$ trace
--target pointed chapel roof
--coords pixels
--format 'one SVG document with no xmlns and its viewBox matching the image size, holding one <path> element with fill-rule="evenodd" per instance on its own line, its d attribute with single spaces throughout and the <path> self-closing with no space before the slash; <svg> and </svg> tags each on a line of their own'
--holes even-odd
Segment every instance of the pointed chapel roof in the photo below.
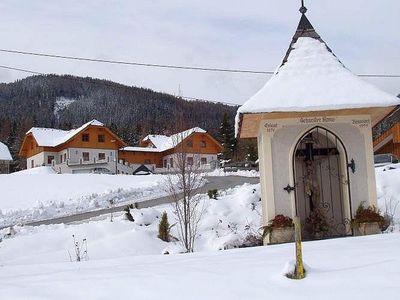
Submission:
<svg viewBox="0 0 400 300">
<path fill-rule="evenodd" d="M 253 96 L 239 108 L 236 120 L 238 129 L 241 114 L 248 113 L 291 112 L 318 111 L 357 108 L 386 107 L 393 106 L 400 104 L 400 99 L 383 91 L 364 81 L 347 69 L 338 59 L 316 31 L 305 14 L 306 9 L 302 7 L 302 14 L 296 31 L 282 63 L 264 87 Z"/>
</svg>

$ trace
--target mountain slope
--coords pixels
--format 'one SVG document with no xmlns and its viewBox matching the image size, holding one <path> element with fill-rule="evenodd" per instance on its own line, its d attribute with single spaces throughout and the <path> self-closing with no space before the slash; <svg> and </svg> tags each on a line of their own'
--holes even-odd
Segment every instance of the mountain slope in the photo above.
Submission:
<svg viewBox="0 0 400 300">
<path fill-rule="evenodd" d="M 192 127 L 199 126 L 209 131 L 212 135 L 217 135 L 224 114 L 226 111 L 232 121 L 237 107 L 202 101 L 187 101 L 169 94 L 155 92 L 149 89 L 125 86 L 114 82 L 98 79 L 69 76 L 46 75 L 44 76 L 33 76 L 7 84 L 0 84 L 0 139 L 9 145 L 13 154 L 17 153 L 20 141 L 26 131 L 32 126 L 49 127 L 68 129 L 79 126 L 92 119 L 97 119 L 104 123 L 124 139 L 128 144 L 133 145 L 142 137 L 150 133 L 167 134 Z"/>
</svg>

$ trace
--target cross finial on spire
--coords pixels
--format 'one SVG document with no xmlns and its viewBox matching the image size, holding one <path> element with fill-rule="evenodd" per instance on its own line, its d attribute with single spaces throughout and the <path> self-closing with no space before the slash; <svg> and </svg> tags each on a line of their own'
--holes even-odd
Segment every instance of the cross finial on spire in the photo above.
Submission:
<svg viewBox="0 0 400 300">
<path fill-rule="evenodd" d="M 299 11 L 303 14 L 305 14 L 307 11 L 307 9 L 304 4 L 304 0 L 301 0 L 301 5 L 302 5 Z"/>
</svg>

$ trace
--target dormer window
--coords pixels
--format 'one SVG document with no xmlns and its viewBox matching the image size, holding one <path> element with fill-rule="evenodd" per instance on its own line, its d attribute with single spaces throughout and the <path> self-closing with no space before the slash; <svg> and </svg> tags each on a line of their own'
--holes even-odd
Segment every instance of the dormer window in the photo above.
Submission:
<svg viewBox="0 0 400 300">
<path fill-rule="evenodd" d="M 104 143 L 105 141 L 105 135 L 103 134 L 99 134 L 98 137 L 98 142 L 100 143 Z"/>
<path fill-rule="evenodd" d="M 84 133 L 83 135 L 82 133 L 82 142 L 89 142 L 89 134 L 88 133 Z"/>
</svg>

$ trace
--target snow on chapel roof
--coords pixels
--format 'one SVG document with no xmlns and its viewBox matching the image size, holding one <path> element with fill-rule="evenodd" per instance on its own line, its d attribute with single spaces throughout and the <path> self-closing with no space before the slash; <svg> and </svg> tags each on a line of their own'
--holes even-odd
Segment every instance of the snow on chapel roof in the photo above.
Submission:
<svg viewBox="0 0 400 300">
<path fill-rule="evenodd" d="M 400 99 L 383 91 L 364 81 L 349 71 L 337 58 L 315 30 L 305 15 L 306 10 L 303 6 L 302 15 L 298 27 L 288 51 L 281 65 L 265 86 L 239 108 L 238 114 L 247 113 L 281 112 L 334 110 L 338 109 L 372 107 L 382 107 L 399 105 Z"/>
<path fill-rule="evenodd" d="M 0 142 L 0 160 L 11 161 L 12 161 L 12 157 L 8 148 L 4 143 Z"/>
</svg>

